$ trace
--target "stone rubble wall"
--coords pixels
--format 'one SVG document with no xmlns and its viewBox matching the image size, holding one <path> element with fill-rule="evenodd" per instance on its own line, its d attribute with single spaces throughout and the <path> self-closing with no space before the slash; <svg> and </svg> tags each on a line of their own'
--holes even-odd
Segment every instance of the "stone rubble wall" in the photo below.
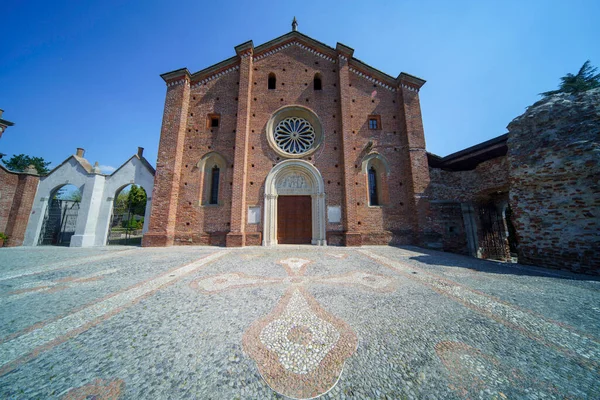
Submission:
<svg viewBox="0 0 600 400">
<path fill-rule="evenodd" d="M 502 156 L 480 163 L 474 170 L 464 171 L 449 171 L 438 168 L 429 168 L 431 182 L 428 189 L 428 195 L 430 199 L 438 200 L 462 202 L 470 202 L 474 201 L 479 197 L 492 193 L 508 191 L 508 163 L 506 157 Z"/>
<path fill-rule="evenodd" d="M 577 95 L 561 94 L 544 99 L 534 104 L 522 115 L 509 124 L 508 154 L 510 187 L 510 203 L 513 210 L 513 219 L 519 242 L 519 262 L 553 268 L 596 274 L 600 273 L 600 89 L 594 89 Z"/>
<path fill-rule="evenodd" d="M 427 194 L 430 201 L 430 215 L 432 231 L 429 236 L 429 247 L 437 247 L 441 250 L 462 254 L 469 254 L 467 243 L 467 235 L 460 203 L 469 203 L 473 204 L 497 197 L 497 193 L 506 193 L 508 189 L 508 165 L 506 157 L 502 156 L 481 163 L 475 169 L 467 171 L 450 171 L 439 168 L 429 168 L 431 180 Z"/>
</svg>

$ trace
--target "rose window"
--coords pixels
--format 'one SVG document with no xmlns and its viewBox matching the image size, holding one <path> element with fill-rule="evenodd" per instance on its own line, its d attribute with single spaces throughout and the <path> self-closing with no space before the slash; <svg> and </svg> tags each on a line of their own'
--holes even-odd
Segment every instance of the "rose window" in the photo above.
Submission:
<svg viewBox="0 0 600 400">
<path fill-rule="evenodd" d="M 277 125 L 273 134 L 276 145 L 284 152 L 290 154 L 303 154 L 311 149 L 316 139 L 315 131 L 310 122 L 302 118 L 296 117 L 289 117 L 280 121 Z"/>
</svg>

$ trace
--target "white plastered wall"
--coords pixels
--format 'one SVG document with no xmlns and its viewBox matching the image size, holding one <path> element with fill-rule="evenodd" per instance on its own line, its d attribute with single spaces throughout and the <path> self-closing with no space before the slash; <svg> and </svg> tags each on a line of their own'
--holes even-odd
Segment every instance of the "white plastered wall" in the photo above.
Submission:
<svg viewBox="0 0 600 400">
<path fill-rule="evenodd" d="M 48 175 L 40 179 L 27 227 L 23 245 L 26 246 L 37 246 L 46 210 L 51 196 L 57 189 L 68 184 L 76 186 L 82 195 L 82 200 L 76 227 L 76 234 L 80 229 L 80 224 L 82 219 L 84 203 L 83 200 L 83 195 L 90 180 L 90 176 L 92 179 L 96 176 L 90 174 L 78 163 L 73 156 Z"/>
<path fill-rule="evenodd" d="M 105 245 L 108 235 L 114 202 L 119 191 L 129 184 L 135 184 L 143 188 L 147 195 L 147 201 L 144 220 L 143 233 L 147 231 L 150 218 L 150 214 L 154 179 L 154 175 L 139 158 L 133 157 L 111 175 L 107 177 L 102 202 L 96 236 L 96 245 Z"/>
<path fill-rule="evenodd" d="M 138 156 L 134 156 L 111 175 L 103 175 L 86 171 L 74 157 L 70 158 L 47 176 L 41 178 L 32 209 L 23 244 L 27 246 L 37 246 L 49 200 L 55 190 L 67 184 L 72 184 L 80 190 L 82 197 L 74 234 L 71 240 L 71 247 L 79 247 L 102 246 L 106 244 L 114 199 L 118 190 L 132 183 L 144 188 L 147 194 L 146 216 L 144 220 L 143 232 L 146 232 L 150 218 L 151 200 L 154 178 L 154 173 Z"/>
</svg>

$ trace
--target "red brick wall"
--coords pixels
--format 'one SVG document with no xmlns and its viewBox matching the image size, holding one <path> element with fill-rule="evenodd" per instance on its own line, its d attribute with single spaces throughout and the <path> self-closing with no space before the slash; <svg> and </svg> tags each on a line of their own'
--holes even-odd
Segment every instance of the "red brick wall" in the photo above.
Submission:
<svg viewBox="0 0 600 400">
<path fill-rule="evenodd" d="M 185 96 L 181 85 L 169 88 L 167 94 L 149 235 L 156 235 L 174 214 L 173 235 L 175 244 L 192 244 L 225 243 L 229 245 L 259 244 L 264 224 L 246 224 L 247 206 L 260 206 L 264 217 L 264 184 L 269 171 L 283 159 L 269 145 L 266 136 L 266 124 L 276 110 L 287 105 L 301 105 L 314 111 L 322 122 L 324 139 L 317 151 L 302 159 L 314 164 L 324 179 L 327 206 L 342 206 L 343 216 L 342 223 L 326 223 L 327 237 L 330 244 L 391 243 L 411 243 L 417 226 L 414 217 L 416 205 L 412 191 L 415 186 L 411 181 L 416 177 L 427 182 L 429 178 L 426 161 L 418 95 L 412 91 L 410 107 L 403 107 L 401 94 L 382 87 L 348 70 L 346 64 L 334 62 L 296 46 L 289 46 L 269 56 L 253 61 L 251 57 L 240 58 L 239 70 L 232 71 L 198 85 L 192 81 L 183 132 L 174 121 L 180 112 Z M 391 172 L 389 177 L 384 177 L 386 203 L 379 207 L 369 207 L 367 200 L 367 176 L 360 170 L 368 141 L 373 143 L 372 149 L 387 158 Z M 227 161 L 228 169 L 222 172 L 219 206 L 204 206 L 200 204 L 203 188 L 203 179 L 196 165 L 201 158 L 211 151 L 219 152 Z M 368 117 L 372 113 L 381 115 L 382 130 L 368 130 Z M 219 129 L 207 128 L 207 114 L 220 114 L 221 119 Z M 320 92 L 313 89 L 313 78 L 317 72 L 321 75 L 323 88 Z M 276 73 L 277 89 L 269 90 L 267 84 L 269 73 Z M 170 241 L 145 238 L 144 245 L 170 245 Z M 175 156 L 181 151 L 181 161 L 176 167 Z M 181 147 L 176 142 L 182 131 Z M 172 188 L 178 192 L 176 196 L 169 192 Z M 422 150 L 423 156 L 411 150 Z M 349 242 L 348 232 L 354 234 Z M 181 179 L 174 185 L 177 175 Z"/>
<path fill-rule="evenodd" d="M 238 101 L 238 89 L 239 75 L 238 71 L 233 71 L 228 74 L 199 85 L 193 85 L 190 91 L 191 96 L 180 171 L 179 200 L 175 232 L 176 244 L 204 244 L 225 245 L 225 236 L 230 229 L 231 217 L 231 203 L 233 184 L 233 173 Z M 208 186 L 198 165 L 203 156 L 213 151 L 219 154 L 226 160 L 226 169 L 220 171 L 218 205 L 202 205 L 202 197 Z M 208 127 L 207 114 L 220 114 L 219 128 Z"/>
<path fill-rule="evenodd" d="M 10 239 L 3 245 L 8 246 L 18 246 L 22 245 L 26 229 L 31 211 L 39 180 L 38 176 L 21 173 L 12 173 L 0 166 L 0 231 L 8 235 Z"/>
<path fill-rule="evenodd" d="M 173 244 L 176 226 L 177 208 L 179 204 L 179 186 L 181 178 L 181 170 L 190 96 L 189 82 L 187 76 L 179 76 L 167 83 L 167 89 L 161 134 L 152 199 L 151 218 L 148 232 L 143 237 L 143 246 L 168 246 Z"/>
</svg>

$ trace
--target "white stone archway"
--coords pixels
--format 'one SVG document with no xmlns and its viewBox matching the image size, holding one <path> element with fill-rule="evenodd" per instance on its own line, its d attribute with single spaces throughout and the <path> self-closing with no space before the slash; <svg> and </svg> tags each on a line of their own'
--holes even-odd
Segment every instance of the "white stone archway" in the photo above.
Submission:
<svg viewBox="0 0 600 400">
<path fill-rule="evenodd" d="M 263 246 L 277 245 L 277 199 L 279 195 L 310 195 L 312 199 L 312 237 L 311 244 L 316 245 L 326 245 L 325 196 L 323 179 L 319 171 L 311 163 L 301 160 L 286 160 L 274 166 L 266 178 L 265 187 Z"/>
<path fill-rule="evenodd" d="M 138 147 L 138 153 L 131 158 L 110 175 L 103 175 L 98 167 L 93 167 L 83 156 L 83 149 L 79 149 L 76 155 L 71 156 L 48 174 L 40 180 L 27 228 L 24 241 L 24 246 L 34 246 L 38 245 L 45 215 L 53 194 L 59 188 L 67 184 L 71 184 L 79 188 L 82 198 L 74 234 L 70 243 L 70 247 L 79 247 L 102 246 L 106 244 L 112 211 L 114 198 L 120 189 L 130 184 L 135 184 L 144 188 L 147 195 L 146 216 L 144 222 L 143 233 L 147 230 L 150 217 L 151 204 L 155 170 L 143 156 L 143 149 Z"/>
</svg>

